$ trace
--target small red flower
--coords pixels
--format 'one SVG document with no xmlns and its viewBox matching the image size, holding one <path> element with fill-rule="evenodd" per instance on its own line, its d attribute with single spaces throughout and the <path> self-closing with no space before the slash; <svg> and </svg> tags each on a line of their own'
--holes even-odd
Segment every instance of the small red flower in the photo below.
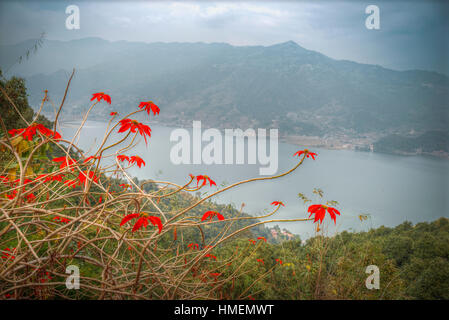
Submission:
<svg viewBox="0 0 449 320">
<path fill-rule="evenodd" d="M 12 250 L 8 247 L 4 248 L 1 253 L 1 258 L 7 260 L 13 260 L 15 259 L 15 255 L 11 254 L 15 251 L 16 248 L 12 248 Z"/>
<path fill-rule="evenodd" d="M 40 174 L 42 175 L 38 175 L 34 181 L 34 182 L 38 182 L 39 180 L 43 180 L 44 184 L 45 183 L 52 181 L 57 181 L 61 182 L 63 177 L 66 175 L 62 174 L 57 174 L 53 176 L 52 176 L 49 174 Z"/>
<path fill-rule="evenodd" d="M 256 261 L 262 264 L 264 264 L 264 260 L 262 259 L 256 259 Z"/>
<path fill-rule="evenodd" d="M 63 177 L 66 175 L 62 174 L 56 174 L 58 175 L 54 175 L 52 178 L 53 181 L 57 181 L 61 182 Z"/>
<path fill-rule="evenodd" d="M 64 181 L 64 183 L 65 184 L 69 187 L 75 188 L 77 184 L 77 180 L 68 180 Z"/>
<path fill-rule="evenodd" d="M 205 257 L 207 257 L 211 259 L 212 261 L 212 259 L 216 260 L 216 256 L 215 256 L 211 254 L 206 254 Z"/>
<path fill-rule="evenodd" d="M 117 112 L 112 112 L 111 111 L 110 116 L 114 116 L 118 114 Z"/>
<path fill-rule="evenodd" d="M 340 215 L 340 212 L 336 209 L 332 207 L 327 207 L 329 206 L 318 204 L 313 205 L 309 206 L 308 210 L 309 214 L 310 212 L 309 219 L 312 214 L 315 214 L 315 217 L 314 222 L 320 221 L 320 225 L 321 224 L 325 216 L 326 209 L 327 211 L 331 217 L 331 218 L 334 222 L 336 225 L 336 215 Z"/>
<path fill-rule="evenodd" d="M 196 243 L 190 243 L 188 246 L 188 248 L 195 250 L 195 249 L 198 250 L 199 250 L 199 245 Z"/>
<path fill-rule="evenodd" d="M 275 206 L 284 206 L 284 207 L 286 206 L 282 203 L 284 202 L 278 201 L 273 201 L 271 204 Z"/>
<path fill-rule="evenodd" d="M 280 259 L 275 259 L 276 262 L 280 264 L 278 265 L 282 265 L 283 263 L 284 262 Z"/>
<path fill-rule="evenodd" d="M 66 223 L 70 222 L 70 219 L 66 218 L 61 218 L 60 222 L 62 223 Z"/>
<path fill-rule="evenodd" d="M 86 163 L 92 160 L 100 159 L 100 157 L 92 156 L 90 156 L 86 158 L 83 162 L 84 163 Z"/>
<path fill-rule="evenodd" d="M 111 104 L 111 100 L 110 96 L 104 93 L 105 92 L 100 92 L 98 93 L 94 93 L 92 99 L 91 97 L 91 101 L 97 99 L 98 103 L 101 100 L 103 100 L 110 104 Z"/>
<path fill-rule="evenodd" d="M 117 155 L 117 159 L 122 162 L 126 160 L 127 161 L 129 162 L 130 160 L 128 156 L 124 155 Z"/>
<path fill-rule="evenodd" d="M 210 273 L 210 276 L 216 279 L 223 273 Z"/>
<path fill-rule="evenodd" d="M 20 129 L 13 129 L 8 131 L 11 135 L 13 137 L 16 135 L 22 135 L 22 137 L 26 140 L 27 140 L 31 141 L 38 131 L 42 134 L 46 136 L 52 137 L 55 139 L 61 139 L 61 135 L 57 132 L 54 132 L 43 125 L 41 124 L 33 124 L 26 128 Z"/>
<path fill-rule="evenodd" d="M 7 199 L 13 200 L 15 197 L 17 193 L 17 192 L 15 189 L 12 194 L 7 194 L 5 195 L 9 198 Z"/>
<path fill-rule="evenodd" d="M 72 172 L 73 170 L 73 165 L 76 164 L 76 161 L 72 159 L 68 159 L 70 158 L 63 156 L 61 157 L 60 157 L 52 159 L 53 162 L 61 162 L 60 166 L 58 167 L 61 169 L 66 168 L 64 167 L 69 167 Z"/>
<path fill-rule="evenodd" d="M 120 184 L 119 186 L 126 190 L 128 188 L 132 189 L 132 186 L 128 184 Z"/>
<path fill-rule="evenodd" d="M 296 154 L 299 158 L 303 153 L 307 158 L 312 157 L 313 160 L 315 160 L 315 156 L 317 156 L 317 154 L 313 152 L 311 152 L 307 149 L 302 150 L 298 151 L 293 155 L 296 156 Z"/>
<path fill-rule="evenodd" d="M 121 126 L 119 130 L 117 131 L 120 133 L 129 130 L 134 133 L 138 131 L 140 135 L 144 137 L 146 144 L 147 142 L 146 136 L 151 137 L 151 128 L 148 126 L 138 122 L 138 121 L 130 119 L 124 119 L 120 121 Z"/>
<path fill-rule="evenodd" d="M 83 171 L 78 174 L 79 185 L 80 185 L 87 182 L 87 178 L 89 178 L 89 180 L 91 180 L 96 183 L 98 183 L 98 178 L 94 173 L 93 171 Z"/>
<path fill-rule="evenodd" d="M 206 175 L 199 175 L 196 177 L 197 181 L 197 186 L 198 188 L 199 181 L 202 180 L 203 180 L 203 182 L 201 186 L 202 186 L 206 185 L 207 181 L 209 182 L 210 186 L 215 185 L 216 187 L 216 184 L 211 178 Z"/>
<path fill-rule="evenodd" d="M 138 230 L 143 227 L 147 227 L 148 226 L 148 222 L 151 222 L 153 225 L 158 227 L 160 233 L 163 227 L 162 223 L 159 217 L 152 216 L 148 216 L 144 213 L 138 214 L 140 213 L 136 213 L 134 214 L 130 214 L 124 217 L 121 222 L 120 226 L 124 225 L 125 223 L 133 219 L 137 218 L 137 220 L 133 227 L 132 232 L 134 232 Z"/>
<path fill-rule="evenodd" d="M 257 240 L 264 240 L 262 241 L 267 242 L 266 238 L 261 236 L 262 237 L 258 237 Z"/>
<path fill-rule="evenodd" d="M 149 102 L 141 102 L 139 106 L 140 109 L 145 108 L 146 112 L 147 110 L 148 115 L 150 115 L 150 111 L 152 111 L 154 115 L 159 114 L 160 110 L 160 108 L 155 104 L 151 101 L 147 101 Z"/>
<path fill-rule="evenodd" d="M 27 193 L 26 199 L 27 197 L 28 202 L 32 202 L 36 200 L 36 198 L 34 194 L 32 193 L 28 194 Z"/>
<path fill-rule="evenodd" d="M 220 213 L 213 211 L 208 211 L 203 214 L 201 221 L 205 221 L 207 219 L 213 220 L 211 219 L 215 216 L 217 216 L 218 220 L 222 221 L 225 218 Z"/>
<path fill-rule="evenodd" d="M 63 218 L 59 216 L 56 216 L 52 218 L 54 219 L 52 220 L 63 223 L 67 223 L 70 222 L 70 219 L 66 218 Z"/>
<path fill-rule="evenodd" d="M 132 156 L 129 158 L 129 162 L 130 164 L 137 163 L 137 165 L 140 169 L 142 165 L 145 166 L 145 162 L 138 156 Z"/>
<path fill-rule="evenodd" d="M 254 246 L 256 243 L 256 241 L 252 239 L 249 239 L 249 240 Z"/>
</svg>

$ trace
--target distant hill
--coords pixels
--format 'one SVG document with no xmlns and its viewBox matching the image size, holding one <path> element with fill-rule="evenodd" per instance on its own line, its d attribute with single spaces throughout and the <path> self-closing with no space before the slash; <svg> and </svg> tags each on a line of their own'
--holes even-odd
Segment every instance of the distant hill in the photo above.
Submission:
<svg viewBox="0 0 449 320">
<path fill-rule="evenodd" d="M 385 153 L 410 154 L 418 154 L 422 153 L 431 154 L 438 151 L 449 153 L 449 133 L 444 131 L 428 131 L 420 136 L 401 136 L 396 134 L 392 134 L 381 138 L 374 145 L 374 150 Z"/>
<path fill-rule="evenodd" d="M 12 68 L 10 72 L 27 77 L 31 104 L 37 105 L 41 99 L 43 90 L 48 89 L 54 100 L 58 101 L 64 90 L 69 71 L 75 66 L 77 73 L 73 80 L 66 107 L 70 113 L 77 116 L 87 107 L 91 93 L 101 91 L 109 92 L 113 99 L 112 109 L 122 112 L 144 100 L 155 100 L 162 110 L 160 120 L 166 124 L 191 125 L 192 120 L 202 120 L 205 126 L 224 128 L 275 127 L 280 129 L 281 134 L 293 134 L 319 136 L 345 136 L 351 138 L 367 136 L 377 138 L 392 134 L 404 135 L 411 131 L 423 134 L 428 131 L 446 131 L 449 126 L 448 106 L 449 78 L 436 72 L 418 71 L 394 71 L 379 66 L 332 59 L 317 52 L 308 50 L 291 41 L 270 46 L 233 46 L 222 43 L 144 43 L 120 41 L 110 42 L 95 37 L 65 42 L 61 41 L 46 41 L 38 52 L 27 61 Z M 0 66 L 5 70 L 32 44 L 32 40 L 14 45 L 0 46 Z M 98 108 L 95 115 L 100 118 L 107 116 L 109 109 Z"/>
</svg>

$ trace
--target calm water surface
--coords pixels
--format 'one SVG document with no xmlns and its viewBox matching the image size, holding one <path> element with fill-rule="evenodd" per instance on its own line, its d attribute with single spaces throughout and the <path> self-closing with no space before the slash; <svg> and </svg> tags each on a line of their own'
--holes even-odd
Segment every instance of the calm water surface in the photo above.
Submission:
<svg viewBox="0 0 449 320">
<path fill-rule="evenodd" d="M 409 157 L 355 151 L 314 149 L 319 154 L 316 161 L 309 159 L 293 173 L 277 180 L 252 182 L 221 194 L 215 201 L 222 203 L 233 203 L 238 208 L 245 202 L 245 212 L 255 215 L 263 213 L 272 208 L 269 204 L 275 200 L 283 201 L 287 205 L 274 216 L 278 218 L 291 218 L 306 217 L 306 208 L 298 197 L 299 192 L 304 193 L 316 203 L 318 199 L 312 193 L 313 188 L 321 188 L 324 192 L 324 200 L 337 200 L 342 214 L 337 221 L 337 226 L 327 224 L 329 233 L 339 230 L 364 230 L 382 225 L 394 226 L 406 220 L 413 222 L 430 221 L 442 216 L 449 217 L 449 160 L 414 155 Z M 173 128 L 152 125 L 152 134 L 147 148 L 142 140 L 133 151 L 127 152 L 128 155 L 140 155 L 146 163 L 146 167 L 131 169 L 130 173 L 140 179 L 155 179 L 175 182 L 181 184 L 187 181 L 189 173 L 210 175 L 219 186 L 223 183 L 229 184 L 241 180 L 259 176 L 259 165 L 173 165 L 170 160 L 170 150 L 175 143 L 168 140 Z M 103 137 L 106 124 L 99 122 L 87 122 L 78 143 L 84 151 L 94 150 Z M 279 173 L 293 167 L 298 160 L 291 155 L 302 147 L 283 143 L 279 143 Z M 278 224 L 305 238 L 314 234 L 314 228 L 310 221 Z M 75 123 L 63 123 L 60 128 L 65 139 L 73 136 L 77 128 Z M 370 215 L 370 219 L 361 223 L 357 216 L 361 213 Z M 209 187 L 203 190 L 208 191 Z"/>
</svg>

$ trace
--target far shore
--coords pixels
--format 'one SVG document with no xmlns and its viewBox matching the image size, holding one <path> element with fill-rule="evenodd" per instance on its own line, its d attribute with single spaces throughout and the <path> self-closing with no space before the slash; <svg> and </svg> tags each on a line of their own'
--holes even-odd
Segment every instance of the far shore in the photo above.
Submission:
<svg viewBox="0 0 449 320">
<path fill-rule="evenodd" d="M 278 141 L 285 143 L 310 148 L 318 148 L 330 150 L 348 150 L 381 153 L 373 149 L 373 139 L 352 139 L 348 137 L 344 139 L 330 138 L 324 138 L 316 136 L 290 135 L 281 135 Z M 418 155 L 428 156 L 445 159 L 449 159 L 449 153 L 443 151 L 425 152 L 409 152 L 398 150 L 395 152 L 390 154 L 405 156 L 420 156 Z M 188 129 L 192 126 L 180 124 L 170 124 L 153 119 L 152 118 L 152 123 L 159 126 L 170 127 L 176 127 Z M 79 123 L 83 120 L 70 118 L 60 119 L 60 124 L 74 124 Z M 92 121 L 104 123 L 108 123 L 102 118 L 93 118 L 87 121 Z"/>
</svg>

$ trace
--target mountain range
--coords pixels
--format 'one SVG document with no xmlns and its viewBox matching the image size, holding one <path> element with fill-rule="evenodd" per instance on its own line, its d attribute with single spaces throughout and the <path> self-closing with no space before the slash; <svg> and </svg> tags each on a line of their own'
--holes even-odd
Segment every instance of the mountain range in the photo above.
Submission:
<svg viewBox="0 0 449 320">
<path fill-rule="evenodd" d="M 204 126 L 223 128 L 279 128 L 281 135 L 314 136 L 328 138 L 365 139 L 369 142 L 389 135 L 410 136 L 424 134 L 429 131 L 447 133 L 449 126 L 449 78 L 442 74 L 421 70 L 397 71 L 374 65 L 362 64 L 345 60 L 335 60 L 320 53 L 306 49 L 292 41 L 266 46 L 234 46 L 224 43 L 151 43 L 118 41 L 112 42 L 97 38 L 85 38 L 80 40 L 64 41 L 46 40 L 40 48 L 19 64 L 14 64 L 33 44 L 33 40 L 11 45 L 0 45 L 0 66 L 7 74 L 25 77 L 30 96 L 29 100 L 33 107 L 39 105 L 44 89 L 48 89 L 51 98 L 57 103 L 61 100 L 71 69 L 76 68 L 64 112 L 68 116 L 78 117 L 89 105 L 91 94 L 102 90 L 112 96 L 112 107 L 98 108 L 94 111 L 95 118 L 104 119 L 113 110 L 123 113 L 137 106 L 140 101 L 154 100 L 162 110 L 158 120 L 165 124 L 188 126 L 195 120 L 202 120 Z"/>
</svg>

